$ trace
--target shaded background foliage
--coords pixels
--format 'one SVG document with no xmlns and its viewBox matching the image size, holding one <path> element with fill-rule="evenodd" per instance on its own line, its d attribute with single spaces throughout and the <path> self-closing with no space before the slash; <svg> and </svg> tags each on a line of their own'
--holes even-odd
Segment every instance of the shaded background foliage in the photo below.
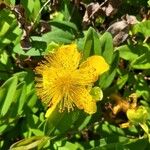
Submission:
<svg viewBox="0 0 150 150">
<path fill-rule="evenodd" d="M 150 81 L 150 43 L 150 21 L 149 0 L 107 0 L 103 1 L 81 0 L 54 0 L 50 1 L 44 0 L 1 0 L 0 3 L 0 94 L 0 149 L 48 149 L 69 149 L 74 150 L 81 149 L 89 149 L 93 150 L 100 149 L 108 149 L 112 150 L 131 149 L 144 150 L 150 148 L 149 139 L 149 120 L 150 94 L 150 89 L 149 85 Z M 34 69 L 38 62 L 42 60 L 44 55 L 51 52 L 55 48 L 62 44 L 67 44 L 76 42 L 85 59 L 93 54 L 102 55 L 110 65 L 110 70 L 99 78 L 96 84 L 103 90 L 103 100 L 97 103 L 98 107 L 97 113 L 91 116 L 86 114 L 82 111 L 76 110 L 70 113 L 65 112 L 61 114 L 56 111 L 46 120 L 44 115 L 47 108 L 40 101 L 35 94 Z M 136 105 L 133 111 L 128 111 L 134 105 Z M 126 125 L 128 128 L 121 128 Z M 128 125 L 122 123 L 130 123 Z"/>
</svg>

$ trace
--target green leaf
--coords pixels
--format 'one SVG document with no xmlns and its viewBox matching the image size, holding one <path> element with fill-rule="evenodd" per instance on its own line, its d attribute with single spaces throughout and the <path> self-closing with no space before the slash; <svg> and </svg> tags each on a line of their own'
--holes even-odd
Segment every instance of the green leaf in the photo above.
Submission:
<svg viewBox="0 0 150 150">
<path fill-rule="evenodd" d="M 9 30 L 10 26 L 13 21 L 13 17 L 11 15 L 10 11 L 2 10 L 0 12 L 1 23 L 0 21 L 0 37 L 4 36 L 7 32 Z"/>
<path fill-rule="evenodd" d="M 91 150 L 100 150 L 98 149 L 105 150 L 124 150 L 124 146 L 120 143 L 110 143 L 112 144 L 108 144 L 104 146 L 98 146 L 94 148 L 88 149 Z"/>
<path fill-rule="evenodd" d="M 0 107 L 0 112 L 1 116 L 4 116 L 10 108 L 11 105 L 14 100 L 15 92 L 17 87 L 17 83 L 18 81 L 16 77 L 13 77 L 8 80 L 1 86 L 0 91 L 1 98 L 0 101 L 0 105 L 1 109 Z"/>
<path fill-rule="evenodd" d="M 23 71 L 22 72 L 18 72 L 12 75 L 15 76 L 16 76 L 20 82 L 24 81 L 26 76 L 27 76 L 27 72 Z"/>
<path fill-rule="evenodd" d="M 141 123 L 141 124 L 146 122 L 146 121 L 148 118 L 148 113 L 147 109 L 143 106 L 140 106 L 136 109 L 128 109 L 127 112 L 127 116 L 129 120 L 133 123 L 137 124 Z"/>
<path fill-rule="evenodd" d="M 25 112 L 24 110 L 24 117 L 22 121 L 18 123 L 21 124 L 20 130 L 20 134 L 21 132 L 24 138 L 25 137 L 27 138 L 33 136 L 33 135 L 38 136 L 43 136 L 44 134 L 44 128 L 45 122 L 44 113 L 40 110 L 38 113 L 40 114 L 36 115 L 35 115 L 36 113 L 32 113 L 34 112 L 27 107 L 24 107 L 24 109 L 28 110 Z"/>
<path fill-rule="evenodd" d="M 6 51 L 3 51 L 0 56 L 0 62 L 3 64 L 5 68 L 3 68 L 3 70 L 7 70 L 11 69 L 12 65 L 10 61 L 9 56 Z"/>
<path fill-rule="evenodd" d="M 117 85 L 120 90 L 123 86 L 124 86 L 127 81 L 129 77 L 129 75 L 127 74 L 125 74 L 121 76 L 120 77 L 117 82 Z"/>
<path fill-rule="evenodd" d="M 123 144 L 126 143 L 130 142 L 128 141 L 130 140 L 126 137 L 115 135 L 110 135 L 105 138 L 101 138 L 100 140 L 92 140 L 88 142 L 85 142 L 81 145 L 84 145 L 85 149 L 94 150 L 102 150 L 100 149 L 105 150 L 125 150 L 121 148 L 123 148 Z"/>
<path fill-rule="evenodd" d="M 80 131 L 81 131 L 85 128 L 86 128 L 90 121 L 92 117 L 93 116 L 83 113 L 85 112 L 81 112 L 79 117 L 77 121 L 75 123 L 75 128 L 76 128 Z"/>
<path fill-rule="evenodd" d="M 130 45 L 125 45 L 118 47 L 116 50 L 120 51 L 119 52 L 120 57 L 126 60 L 132 61 L 137 58 L 141 51 L 142 50 L 138 50 L 138 48 Z"/>
<path fill-rule="evenodd" d="M 142 74 L 140 76 L 140 74 L 134 77 L 137 79 L 133 82 L 137 83 L 135 85 L 135 89 L 134 89 L 139 97 L 141 96 L 145 99 L 143 100 L 149 101 L 150 95 L 150 91 L 149 84 L 144 78 Z"/>
<path fill-rule="evenodd" d="M 4 49 L 0 54 L 0 68 L 1 72 L 0 75 L 0 79 L 5 80 L 7 80 L 10 76 L 10 74 L 13 68 L 13 65 L 11 61 L 10 57 Z"/>
<path fill-rule="evenodd" d="M 77 143 L 72 143 L 69 141 L 57 141 L 54 146 L 55 149 L 62 150 L 84 150 L 83 146 L 80 145 L 82 144 L 80 144 L 76 142 Z"/>
<path fill-rule="evenodd" d="M 23 113 L 23 109 L 26 99 L 26 86 L 24 82 L 23 82 L 19 84 L 18 84 L 16 89 L 12 104 L 11 103 L 11 107 L 4 117 L 6 116 L 8 118 L 12 118 L 16 119 L 17 118 Z"/>
<path fill-rule="evenodd" d="M 138 150 L 144 150 L 149 149 L 149 145 L 150 146 L 147 139 L 145 138 L 141 139 L 137 139 L 133 140 L 135 139 L 132 140 L 131 138 L 130 142 L 129 142 L 125 144 L 124 144 L 126 149 L 135 150 L 135 149 Z"/>
<path fill-rule="evenodd" d="M 118 63 L 119 56 L 118 52 L 115 52 L 114 54 L 113 49 L 112 37 L 109 32 L 108 34 L 107 32 L 103 34 L 100 38 L 100 47 L 101 45 L 100 52 L 100 56 L 101 54 L 110 65 L 110 67 L 109 71 L 108 71 L 101 76 L 99 82 L 99 86 L 104 89 L 105 88 L 107 88 L 112 82 L 116 74 Z"/>
<path fill-rule="evenodd" d="M 0 102 L 0 108 L 1 106 L 0 113 L 1 113 L 0 118 L 0 124 L 1 128 L 0 129 L 1 133 L 11 129 L 11 128 L 15 126 L 18 120 L 22 115 L 25 110 L 24 108 L 27 108 L 26 105 L 27 102 L 33 99 L 28 95 L 30 94 L 31 96 L 31 92 L 27 95 L 27 85 L 28 85 L 29 86 L 31 85 L 26 80 L 27 72 L 20 72 L 15 74 L 14 75 L 14 76 L 7 80 L 0 88 L 0 97 L 1 95 Z M 34 93 L 32 95 L 34 94 L 35 96 L 35 90 Z M 27 83 L 27 84 L 26 86 L 26 81 Z M 19 85 L 18 83 L 19 81 Z"/>
<path fill-rule="evenodd" d="M 42 36 L 45 42 L 46 41 L 48 45 L 50 43 L 53 42 L 61 44 L 66 44 L 71 43 L 74 39 L 74 35 L 73 35 L 67 31 L 59 30 L 61 29 L 58 29 L 54 30 L 45 34 Z"/>
<path fill-rule="evenodd" d="M 94 54 L 100 54 L 100 44 L 99 37 L 96 31 L 91 27 L 90 27 L 87 32 L 85 37 L 84 38 L 84 42 L 82 48 L 83 52 L 83 56 L 85 59 L 90 56 Z"/>
<path fill-rule="evenodd" d="M 107 32 L 105 32 L 100 38 L 100 48 L 99 52 L 100 50 L 99 54 L 103 56 L 109 65 L 110 63 L 111 65 L 113 58 L 113 50 L 114 52 L 113 47 L 113 42 L 111 34 Z"/>
<path fill-rule="evenodd" d="M 60 8 L 63 15 L 64 15 L 64 19 L 67 21 L 70 21 L 71 17 L 70 13 L 70 9 L 71 5 L 70 6 L 70 1 L 66 0 L 64 0 L 61 4 L 61 8 Z"/>
<path fill-rule="evenodd" d="M 34 89 L 30 91 L 27 96 L 27 99 L 31 101 L 28 101 L 28 105 L 29 107 L 33 107 L 35 104 L 37 100 L 37 97 L 35 93 L 35 89 Z"/>
<path fill-rule="evenodd" d="M 26 86 L 25 82 L 21 82 L 21 83 L 17 85 L 17 89 L 16 90 L 14 99 L 13 103 L 11 107 L 12 108 L 11 111 L 10 110 L 8 115 L 7 113 L 8 117 L 10 113 L 10 116 L 15 118 L 15 117 L 20 115 L 22 114 L 24 105 L 26 101 Z"/>
<path fill-rule="evenodd" d="M 131 66 L 132 68 L 137 69 L 150 69 L 150 58 L 149 60 L 150 56 L 150 51 L 148 51 L 138 57 L 133 61 L 132 60 Z"/>
<path fill-rule="evenodd" d="M 32 36 L 31 38 L 31 42 L 32 48 L 27 51 L 24 51 L 21 47 L 20 43 L 19 43 L 15 46 L 13 50 L 14 52 L 20 54 L 18 55 L 22 54 L 20 55 L 33 56 L 40 56 L 45 54 L 45 51 L 47 47 L 46 41 L 41 37 L 36 36 Z"/>
<path fill-rule="evenodd" d="M 103 96 L 103 93 L 100 87 L 96 86 L 95 86 L 91 89 L 90 93 L 95 101 L 99 101 L 102 100 Z"/>
<path fill-rule="evenodd" d="M 111 63 L 110 68 L 107 72 L 100 76 L 99 82 L 99 86 L 103 89 L 104 89 L 110 86 L 114 79 L 117 71 L 117 68 L 119 60 L 119 53 L 117 51 L 113 54 L 112 59 L 112 65 Z"/>
<path fill-rule="evenodd" d="M 145 138 L 140 139 L 136 138 L 138 139 L 124 137 L 124 136 L 111 135 L 105 138 L 103 138 L 99 140 L 90 140 L 92 141 L 82 143 L 83 146 L 84 144 L 84 148 L 90 150 L 136 150 L 134 149 L 139 150 L 147 150 L 145 149 L 149 148 L 149 144 L 147 139 Z"/>
<path fill-rule="evenodd" d="M 75 33 L 77 33 L 78 30 L 75 24 L 67 21 L 61 21 L 57 20 L 59 21 L 55 20 L 54 21 L 50 21 L 50 25 L 54 26 L 55 28 L 58 27 L 56 28 L 61 29 L 65 31 L 69 31 Z"/>
<path fill-rule="evenodd" d="M 136 44 L 138 45 L 134 45 L 130 44 L 132 45 L 124 45 L 117 48 L 115 49 L 119 51 L 120 57 L 126 60 L 132 61 L 138 57 L 139 56 L 148 51 L 149 51 L 148 47 L 144 45 Z"/>
<path fill-rule="evenodd" d="M 21 33 L 21 28 L 20 30 L 16 20 L 14 14 L 13 16 L 12 12 L 6 9 L 4 9 L 0 11 L 0 19 L 1 17 L 0 26 L 0 45 L 1 49 L 8 44 L 12 43 L 10 42 L 15 42 Z"/>
<path fill-rule="evenodd" d="M 46 143 L 47 143 L 50 138 L 45 136 L 33 136 L 35 137 L 31 137 L 27 139 L 24 139 L 13 144 L 10 148 L 10 150 L 29 150 L 34 149 L 39 150 L 43 148 Z"/>
<path fill-rule="evenodd" d="M 55 135 L 60 134 L 64 134 L 67 130 L 71 129 L 71 127 L 78 118 L 79 114 L 79 112 L 80 111 L 76 110 L 69 112 L 66 111 L 62 112 L 58 112 L 58 111 L 57 107 L 47 119 L 45 130 L 45 134 L 47 135 L 51 135 L 53 134 Z M 61 121 L 61 125 L 60 123 Z"/>
<path fill-rule="evenodd" d="M 25 9 L 25 12 L 27 16 L 30 21 L 34 22 L 34 21 L 36 17 L 40 17 L 40 16 L 39 12 L 41 8 L 40 0 L 24 0 L 26 1 L 22 0 L 21 1 L 21 3 Z"/>
<path fill-rule="evenodd" d="M 125 46 L 121 46 L 116 49 L 118 52 L 119 50 L 120 57 L 126 60 L 130 61 L 130 67 L 134 68 L 135 69 L 149 69 L 150 67 L 150 62 L 149 60 L 150 52 L 149 48 L 144 45 L 123 45 Z"/>
<path fill-rule="evenodd" d="M 33 71 L 29 69 L 25 69 L 27 70 L 25 71 L 18 72 L 12 75 L 17 77 L 19 82 L 24 82 L 25 81 L 27 87 L 25 88 L 27 88 L 27 92 L 26 93 L 28 94 L 34 90 L 35 90 L 34 79 L 35 75 Z"/>
<path fill-rule="evenodd" d="M 52 42 L 48 44 L 47 49 L 45 52 L 47 54 L 51 52 L 54 52 L 55 50 L 56 49 L 60 46 L 54 42 Z"/>
<path fill-rule="evenodd" d="M 142 122 L 144 123 L 140 123 L 141 128 L 142 128 L 147 135 L 149 139 L 150 142 L 150 140 L 149 127 L 146 123 Z"/>
<path fill-rule="evenodd" d="M 150 7 L 150 0 L 147 1 L 149 2 L 147 2 L 149 7 Z"/>
<path fill-rule="evenodd" d="M 10 125 L 7 124 L 9 123 L 5 124 L 0 122 L 0 135 L 5 131 L 8 129 L 11 129 Z"/>
<path fill-rule="evenodd" d="M 146 37 L 146 36 L 150 36 L 150 29 L 149 31 L 150 27 L 150 20 L 146 20 L 146 21 L 135 24 L 133 28 L 133 32 L 134 34 L 141 33 Z"/>
<path fill-rule="evenodd" d="M 96 132 L 101 134 L 102 137 L 106 137 L 109 138 L 110 137 L 109 141 L 114 142 L 114 139 L 115 141 L 118 137 L 119 136 L 124 136 L 125 135 L 124 130 L 119 127 L 116 126 L 111 124 L 112 123 L 108 123 L 107 121 L 106 121 L 102 122 L 102 123 L 97 125 L 95 128 L 96 128 Z M 111 139 L 111 136 L 113 136 L 113 139 Z"/>
</svg>

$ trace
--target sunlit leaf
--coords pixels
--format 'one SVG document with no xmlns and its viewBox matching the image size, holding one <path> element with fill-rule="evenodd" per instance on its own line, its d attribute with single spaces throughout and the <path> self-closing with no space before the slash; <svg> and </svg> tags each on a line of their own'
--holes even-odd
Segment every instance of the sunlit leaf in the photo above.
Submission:
<svg viewBox="0 0 150 150">
<path fill-rule="evenodd" d="M 13 50 L 14 52 L 20 54 L 18 55 L 22 54 L 20 55 L 33 56 L 37 56 L 44 55 L 45 51 L 47 47 L 46 41 L 41 37 L 34 36 L 36 37 L 31 37 L 31 42 L 32 40 L 31 45 L 32 45 L 31 49 L 30 49 L 27 51 L 22 49 L 21 45 L 20 44 L 19 42 L 16 46 L 15 46 Z"/>
<path fill-rule="evenodd" d="M 51 138 L 44 136 L 36 136 L 26 139 L 24 139 L 13 144 L 10 148 L 10 150 L 22 150 L 20 149 L 25 150 L 35 149 L 40 150 L 43 146 L 44 148 L 45 143 Z"/>
<path fill-rule="evenodd" d="M 1 107 L 1 116 L 4 116 L 10 108 L 11 105 L 14 99 L 15 93 L 17 86 L 17 79 L 18 78 L 14 77 L 12 78 L 11 78 L 4 83 L 0 89 L 1 101 L 1 105 L 0 103 Z"/>
<path fill-rule="evenodd" d="M 100 52 L 100 44 L 99 37 L 95 30 L 91 27 L 90 27 L 87 32 L 84 38 L 84 41 L 82 47 L 84 58 L 86 58 L 93 54 L 98 54 L 99 56 Z"/>
<path fill-rule="evenodd" d="M 100 50 L 99 54 L 103 56 L 109 64 L 111 64 L 113 57 L 113 42 L 111 34 L 107 32 L 105 32 L 100 38 L 100 48 L 99 52 Z"/>
<path fill-rule="evenodd" d="M 105 73 L 101 76 L 100 77 L 99 82 L 99 86 L 102 88 L 106 88 L 110 86 L 110 85 L 113 81 L 115 77 L 117 70 L 118 63 L 119 59 L 119 55 L 118 52 L 115 52 L 113 56 L 112 57 L 112 64 L 110 65 L 110 69 Z"/>
<path fill-rule="evenodd" d="M 27 18 L 31 20 L 32 22 L 35 21 L 35 18 L 40 16 L 39 12 L 41 7 L 40 1 L 38 0 L 33 0 L 35 1 L 31 0 L 33 1 L 28 0 L 24 1 L 25 0 L 21 0 L 21 3 L 25 9 L 26 15 L 27 13 Z M 38 19 L 39 21 L 39 18 Z"/>
<path fill-rule="evenodd" d="M 146 52 L 138 57 L 138 58 L 133 61 L 132 60 L 131 66 L 132 68 L 139 69 L 150 69 L 150 58 L 149 60 L 150 56 L 150 51 Z"/>
<path fill-rule="evenodd" d="M 66 112 L 66 111 L 61 113 L 60 111 L 59 113 L 57 109 L 55 109 L 50 115 L 47 119 L 47 121 L 45 130 L 45 134 L 48 135 L 52 135 L 52 133 L 57 135 L 58 134 L 62 134 L 64 133 L 70 129 L 71 129 L 71 127 L 78 118 L 79 116 L 79 112 L 78 110 L 74 111 L 69 112 L 71 113 Z M 61 125 L 60 123 L 61 121 Z"/>
<path fill-rule="evenodd" d="M 134 26 L 133 31 L 134 34 L 139 33 L 141 33 L 145 36 L 150 36 L 150 29 L 149 31 L 150 27 L 150 20 L 145 20 L 147 21 L 141 22 L 139 23 Z"/>
</svg>

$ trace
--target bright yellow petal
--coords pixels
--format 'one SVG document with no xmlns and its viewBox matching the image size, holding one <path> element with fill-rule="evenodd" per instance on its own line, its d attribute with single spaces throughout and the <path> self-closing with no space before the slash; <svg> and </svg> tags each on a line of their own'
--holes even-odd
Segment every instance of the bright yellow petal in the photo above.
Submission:
<svg viewBox="0 0 150 150">
<path fill-rule="evenodd" d="M 69 45 L 64 45 L 58 48 L 55 53 L 51 55 L 46 57 L 46 59 L 52 67 L 58 68 L 62 68 L 66 70 L 66 69 L 69 70 L 74 70 L 78 67 L 81 55 L 78 51 L 77 48 L 76 44 L 71 44 Z"/>
<path fill-rule="evenodd" d="M 48 118 L 56 108 L 56 107 L 58 104 L 62 99 L 62 95 L 61 94 L 57 94 L 55 95 L 54 95 L 52 100 L 51 101 L 51 105 L 47 111 L 45 115 L 46 118 Z"/>
<path fill-rule="evenodd" d="M 45 117 L 48 118 L 52 113 L 55 109 L 56 107 L 56 105 L 53 105 L 53 106 L 49 108 L 46 112 Z"/>
<path fill-rule="evenodd" d="M 74 83 L 74 84 L 79 85 L 88 85 L 86 86 L 91 85 L 96 81 L 97 81 L 98 77 L 98 75 L 95 70 L 96 69 L 89 68 L 91 69 L 88 68 L 84 68 L 86 69 L 79 69 L 73 72 L 72 75 L 73 78 L 75 82 Z"/>
<path fill-rule="evenodd" d="M 99 75 L 103 74 L 104 72 L 108 71 L 109 67 L 109 66 L 105 60 L 102 56 L 95 55 L 90 57 L 80 65 L 81 70 L 82 69 L 87 69 L 85 68 L 90 69 L 95 69 L 96 73 Z"/>
<path fill-rule="evenodd" d="M 88 85 L 93 83 L 97 81 L 98 80 L 98 76 L 100 75 L 109 69 L 109 65 L 106 62 L 103 57 L 99 56 L 92 56 L 90 57 L 80 65 L 79 69 L 74 71 L 75 72 L 71 74 L 76 82 L 74 82 L 78 85 Z"/>
<path fill-rule="evenodd" d="M 97 109 L 96 106 L 96 101 L 93 100 L 91 95 L 89 93 L 86 88 L 82 87 L 76 87 L 74 90 L 73 88 L 71 92 L 70 90 L 71 101 L 72 100 L 76 106 L 80 109 L 84 109 L 85 112 L 89 114 L 91 114 L 95 113 Z"/>
<path fill-rule="evenodd" d="M 51 67 L 49 69 L 46 65 L 40 64 L 41 65 L 36 68 L 37 77 L 35 78 L 36 82 L 37 95 L 39 96 L 44 103 L 49 104 L 50 104 L 52 100 L 51 100 L 55 94 L 56 95 L 59 91 L 60 93 L 59 86 L 57 83 L 58 72 L 60 72 L 59 70 Z"/>
</svg>

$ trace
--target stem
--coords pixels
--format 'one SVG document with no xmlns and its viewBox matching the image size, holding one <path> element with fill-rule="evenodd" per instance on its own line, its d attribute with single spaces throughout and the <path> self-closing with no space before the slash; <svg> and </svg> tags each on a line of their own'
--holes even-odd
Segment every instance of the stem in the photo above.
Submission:
<svg viewBox="0 0 150 150">
<path fill-rule="evenodd" d="M 34 26 L 34 25 L 36 22 L 39 16 L 44 8 L 50 1 L 51 0 L 46 1 L 48 2 L 44 2 L 46 3 L 42 6 L 35 19 L 32 26 Z"/>
<path fill-rule="evenodd" d="M 148 36 L 144 39 L 143 43 L 146 43 L 147 41 L 150 37 Z"/>
</svg>

